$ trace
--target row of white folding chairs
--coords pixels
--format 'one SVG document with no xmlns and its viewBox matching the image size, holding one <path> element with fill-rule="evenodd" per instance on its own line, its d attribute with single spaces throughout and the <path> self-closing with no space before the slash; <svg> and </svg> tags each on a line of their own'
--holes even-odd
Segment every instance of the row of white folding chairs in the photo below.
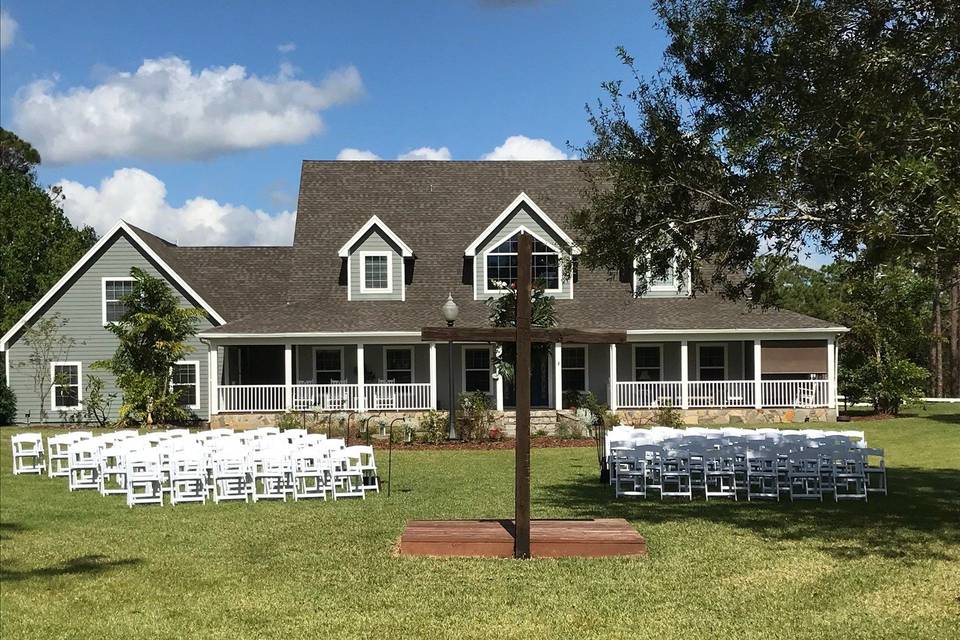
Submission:
<svg viewBox="0 0 960 640">
<path fill-rule="evenodd" d="M 742 493 L 749 500 L 760 498 L 816 499 L 822 501 L 824 495 L 833 494 L 835 501 L 854 499 L 866 500 L 869 493 L 888 493 L 884 453 L 882 449 L 851 447 L 798 447 L 764 446 L 754 447 L 728 446 L 703 450 L 648 444 L 632 447 L 616 448 L 613 452 L 611 470 L 617 470 L 614 482 L 617 496 L 646 496 L 649 489 L 658 490 L 660 497 L 679 496 L 692 500 L 694 491 L 700 491 L 708 501 L 711 497 L 731 497 L 737 500 Z"/>
</svg>

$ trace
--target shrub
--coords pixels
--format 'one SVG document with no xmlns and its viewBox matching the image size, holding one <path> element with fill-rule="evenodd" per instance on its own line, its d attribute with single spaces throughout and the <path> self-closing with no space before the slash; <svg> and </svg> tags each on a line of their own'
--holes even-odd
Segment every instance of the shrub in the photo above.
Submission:
<svg viewBox="0 0 960 640">
<path fill-rule="evenodd" d="M 684 420 L 682 411 L 674 406 L 669 404 L 661 406 L 655 411 L 653 420 L 656 425 L 668 427 L 679 428 L 684 427 Z"/>
<path fill-rule="evenodd" d="M 301 415 L 290 412 L 286 412 L 278 415 L 275 425 L 278 428 L 282 430 L 303 428 L 303 419 Z"/>
<path fill-rule="evenodd" d="M 87 421 L 96 422 L 99 427 L 106 427 L 109 421 L 108 418 L 111 406 L 117 395 L 116 393 L 105 394 L 104 389 L 104 385 L 102 379 L 96 376 L 88 375 L 87 377 L 83 407 L 83 412 Z"/>
<path fill-rule="evenodd" d="M 5 380 L 0 380 L 0 425 L 6 425 L 13 424 L 16 417 L 16 398 L 14 393 L 11 388 L 7 385 Z"/>
<path fill-rule="evenodd" d="M 447 437 L 448 414 L 432 410 L 420 418 L 419 423 L 419 431 L 418 438 L 421 442 L 433 444 L 439 444 L 445 441 Z"/>
<path fill-rule="evenodd" d="M 480 440 L 486 437 L 489 430 L 493 423 L 493 417 L 488 396 L 482 392 L 465 393 L 460 395 L 458 404 L 460 408 L 457 415 L 457 428 L 460 439 L 464 441 Z"/>
</svg>

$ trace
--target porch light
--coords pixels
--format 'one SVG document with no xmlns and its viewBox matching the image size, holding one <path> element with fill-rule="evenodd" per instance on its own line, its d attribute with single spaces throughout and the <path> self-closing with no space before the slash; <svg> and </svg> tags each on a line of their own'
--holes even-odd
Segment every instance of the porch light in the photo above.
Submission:
<svg viewBox="0 0 960 640">
<path fill-rule="evenodd" d="M 453 326 L 459 314 L 459 308 L 452 298 L 452 293 L 448 293 L 448 298 L 441 307 L 442 314 L 448 326 Z"/>
</svg>

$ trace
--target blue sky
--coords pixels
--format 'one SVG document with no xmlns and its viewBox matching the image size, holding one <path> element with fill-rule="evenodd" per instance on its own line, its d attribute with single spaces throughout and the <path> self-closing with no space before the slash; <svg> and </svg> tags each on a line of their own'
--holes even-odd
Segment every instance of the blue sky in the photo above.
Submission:
<svg viewBox="0 0 960 640">
<path fill-rule="evenodd" d="M 368 151 L 390 160 L 418 148 L 455 159 L 479 159 L 519 135 L 502 153 L 552 157 L 590 138 L 583 106 L 599 97 L 601 81 L 625 77 L 613 48 L 622 43 L 635 55 L 642 70 L 653 71 L 659 64 L 665 40 L 647 6 L 637 2 L 503 1 L 263 3 L 241 2 L 31 2 L 3 2 L 4 38 L 0 71 L 0 123 L 36 143 L 44 157 L 41 180 L 66 185 L 68 215 L 103 229 L 119 215 L 134 216 L 163 235 L 166 223 L 182 243 L 275 241 L 283 229 L 237 234 L 200 221 L 206 216 L 247 226 L 263 224 L 294 209 L 301 159 L 334 159 L 345 149 Z"/>
</svg>

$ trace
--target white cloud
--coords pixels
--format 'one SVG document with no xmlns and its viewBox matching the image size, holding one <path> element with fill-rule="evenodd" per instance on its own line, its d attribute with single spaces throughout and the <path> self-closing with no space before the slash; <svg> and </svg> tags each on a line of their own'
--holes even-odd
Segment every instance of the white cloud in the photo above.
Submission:
<svg viewBox="0 0 960 640">
<path fill-rule="evenodd" d="M 368 161 L 381 159 L 378 155 L 371 151 L 352 148 L 344 148 L 336 155 L 336 160 L 354 161 L 359 160 L 363 160 Z"/>
<path fill-rule="evenodd" d="M 563 160 L 569 157 L 546 139 L 533 139 L 520 135 L 515 135 L 507 138 L 504 143 L 485 155 L 481 156 L 481 160 L 499 161 L 504 160 Z"/>
<path fill-rule="evenodd" d="M 152 174 L 136 168 L 122 168 L 100 182 L 99 186 L 86 186 L 75 181 L 63 180 L 55 185 L 62 187 L 65 198 L 62 204 L 65 213 L 75 225 L 90 224 L 101 234 L 110 229 L 120 218 L 180 245 L 287 245 L 292 244 L 295 212 L 286 210 L 273 215 L 259 209 L 253 210 L 245 206 L 220 203 L 213 199 L 202 197 L 191 198 L 178 207 L 168 203 L 165 183 Z"/>
<path fill-rule="evenodd" d="M 277 77 L 259 77 L 248 73 L 244 66 L 210 67 L 193 72 L 189 61 L 174 57 L 146 60 L 135 72 L 117 73 L 93 88 L 77 87 L 58 92 L 53 81 L 39 80 L 19 90 L 13 100 L 13 124 L 18 133 L 37 147 L 46 162 L 63 163 L 130 155 L 165 159 L 206 158 L 225 153 L 274 145 L 301 143 L 324 128 L 320 112 L 332 106 L 354 100 L 363 94 L 363 84 L 357 68 L 350 66 L 334 71 L 318 84 L 294 78 L 295 68 L 284 64 Z"/>
<path fill-rule="evenodd" d="M 296 44 L 292 42 L 287 42 L 277 46 L 277 50 L 281 53 L 290 53 L 296 50 Z"/>
<path fill-rule="evenodd" d="M 12 45 L 19 25 L 6 10 L 0 10 L 0 50 L 5 50 Z"/>
<path fill-rule="evenodd" d="M 399 155 L 397 159 L 402 161 L 413 160 L 422 160 L 445 161 L 451 160 L 451 155 L 450 150 L 446 147 L 442 147 L 438 149 L 427 147 L 421 147 Z"/>
</svg>

